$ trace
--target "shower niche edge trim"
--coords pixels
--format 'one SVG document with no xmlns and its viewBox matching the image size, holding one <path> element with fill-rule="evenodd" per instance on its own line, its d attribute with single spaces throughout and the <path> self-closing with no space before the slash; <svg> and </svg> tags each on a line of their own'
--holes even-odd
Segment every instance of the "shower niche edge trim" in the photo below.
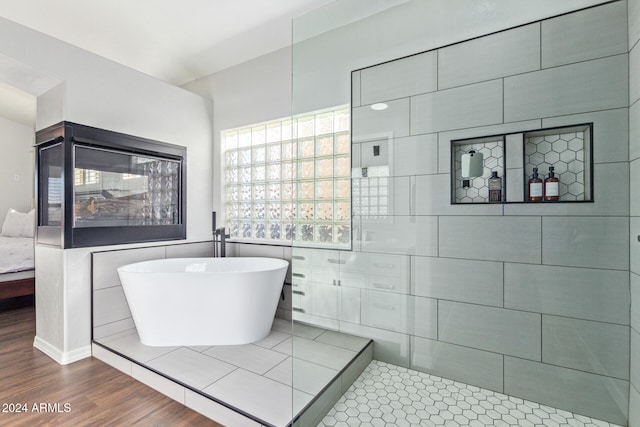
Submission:
<svg viewBox="0 0 640 427">
<path fill-rule="evenodd" d="M 450 204 L 458 205 L 537 203 L 593 203 L 593 122 L 566 125 L 450 140 Z M 549 166 L 554 166 L 555 174 L 560 180 L 560 199 L 555 201 L 528 201 L 528 182 L 534 167 L 544 166 L 544 170 L 539 170 L 539 177 L 544 181 Z M 468 189 L 462 187 L 461 164 L 460 155 L 471 150 L 484 154 L 482 176 L 467 178 L 471 181 Z M 488 179 L 492 171 L 497 171 L 502 179 L 502 200 L 498 202 L 489 202 L 488 197 Z M 509 172 L 513 175 L 518 173 L 522 175 L 521 183 L 517 176 L 511 180 Z"/>
</svg>

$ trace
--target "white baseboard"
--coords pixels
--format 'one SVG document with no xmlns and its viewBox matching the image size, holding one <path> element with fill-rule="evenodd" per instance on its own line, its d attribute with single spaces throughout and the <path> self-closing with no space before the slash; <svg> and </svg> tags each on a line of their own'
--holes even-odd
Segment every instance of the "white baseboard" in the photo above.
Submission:
<svg viewBox="0 0 640 427">
<path fill-rule="evenodd" d="M 33 346 L 44 353 L 58 363 L 62 365 L 66 365 L 91 356 L 91 345 L 76 349 L 69 352 L 64 352 L 37 336 L 36 335 Z"/>
</svg>

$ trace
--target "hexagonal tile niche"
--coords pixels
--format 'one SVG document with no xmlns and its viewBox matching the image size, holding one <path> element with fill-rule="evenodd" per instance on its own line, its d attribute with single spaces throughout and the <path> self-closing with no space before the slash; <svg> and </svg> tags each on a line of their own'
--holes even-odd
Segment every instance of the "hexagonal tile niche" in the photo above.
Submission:
<svg viewBox="0 0 640 427">
<path fill-rule="evenodd" d="M 537 167 L 540 178 L 545 179 L 548 175 L 549 167 L 553 165 L 555 174 L 559 181 L 559 201 L 577 201 L 590 200 L 591 196 L 590 185 L 590 146 L 589 142 L 590 136 L 590 126 L 583 126 L 562 128 L 537 132 L 524 133 L 524 148 L 525 186 L 533 172 L 533 168 Z"/>
<path fill-rule="evenodd" d="M 504 175 L 504 139 L 502 136 L 489 139 L 466 140 L 462 143 L 454 143 L 453 148 L 455 179 L 454 187 L 455 189 L 453 200 L 457 203 L 487 203 L 489 199 L 488 180 L 491 175 L 492 171 L 497 171 L 499 177 L 503 178 L 503 187 L 505 182 Z M 462 155 L 472 150 L 483 154 L 483 160 L 484 164 L 482 176 L 470 179 L 468 188 L 463 187 L 462 168 Z"/>
<path fill-rule="evenodd" d="M 600 427 L 620 427 L 613 424 L 534 402 L 401 367 L 373 360 L 317 426 L 323 427 L 376 426 L 483 426 Z"/>
</svg>

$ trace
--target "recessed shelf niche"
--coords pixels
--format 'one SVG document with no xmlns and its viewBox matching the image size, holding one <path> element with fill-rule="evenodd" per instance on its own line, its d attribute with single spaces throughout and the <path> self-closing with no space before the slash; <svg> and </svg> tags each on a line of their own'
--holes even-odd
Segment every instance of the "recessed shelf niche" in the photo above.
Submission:
<svg viewBox="0 0 640 427">
<path fill-rule="evenodd" d="M 451 140 L 451 204 L 470 204 L 489 203 L 489 179 L 494 171 L 502 180 L 502 201 L 497 203 L 523 203 L 593 202 L 593 163 L 592 158 L 593 134 L 592 123 L 574 125 L 455 140 Z M 555 175 L 559 180 L 559 200 L 551 202 L 528 202 L 528 180 L 532 177 L 534 167 L 538 168 L 539 177 L 543 180 L 547 177 L 550 166 L 553 166 Z M 462 176 L 462 156 L 473 151 L 482 154 L 482 175 L 468 178 Z"/>
<path fill-rule="evenodd" d="M 548 173 L 549 167 L 553 165 L 555 174 L 559 179 L 559 201 L 592 201 L 592 186 L 591 177 L 592 173 L 591 150 L 591 125 L 580 125 L 578 126 L 549 129 L 524 133 L 524 140 L 525 200 L 528 199 L 528 188 L 527 183 L 533 172 L 533 168 L 537 167 L 542 180 Z"/>
<path fill-rule="evenodd" d="M 452 158 L 454 159 L 453 166 L 454 173 L 452 179 L 452 186 L 455 190 L 452 196 L 452 203 L 485 203 L 489 202 L 489 195 L 488 180 L 494 171 L 498 173 L 498 176 L 503 178 L 504 184 L 505 168 L 504 162 L 505 156 L 505 139 L 504 135 L 495 136 L 452 141 Z M 482 154 L 483 160 L 482 175 L 477 177 L 467 179 L 462 177 L 462 156 L 473 151 Z M 468 186 L 463 183 L 468 180 Z"/>
</svg>

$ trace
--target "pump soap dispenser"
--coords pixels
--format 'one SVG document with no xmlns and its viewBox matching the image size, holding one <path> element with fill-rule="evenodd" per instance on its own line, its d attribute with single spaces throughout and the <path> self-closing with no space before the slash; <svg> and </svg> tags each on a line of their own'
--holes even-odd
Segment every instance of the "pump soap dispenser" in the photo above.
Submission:
<svg viewBox="0 0 640 427">
<path fill-rule="evenodd" d="M 544 201 L 559 201 L 559 179 L 555 176 L 554 171 L 554 167 L 550 165 L 548 176 L 544 182 Z"/>
<path fill-rule="evenodd" d="M 502 202 L 502 178 L 498 177 L 497 171 L 492 171 L 492 174 L 488 181 L 489 195 L 489 203 L 498 203 Z"/>
<path fill-rule="evenodd" d="M 528 182 L 528 201 L 543 201 L 543 179 L 539 178 L 538 171 L 538 167 L 533 167 L 533 173 L 531 177 Z"/>
</svg>

